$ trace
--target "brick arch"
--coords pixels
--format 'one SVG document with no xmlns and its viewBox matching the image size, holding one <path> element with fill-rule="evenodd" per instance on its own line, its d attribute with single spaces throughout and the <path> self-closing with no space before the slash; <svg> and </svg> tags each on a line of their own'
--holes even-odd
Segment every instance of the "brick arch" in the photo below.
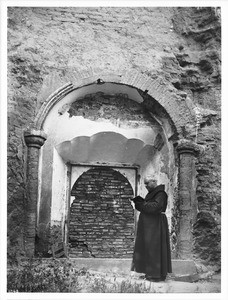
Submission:
<svg viewBox="0 0 228 300">
<path fill-rule="evenodd" d="M 81 257 L 114 258 L 121 257 L 130 258 L 132 255 L 134 239 L 134 213 L 128 199 L 133 197 L 133 190 L 128 180 L 119 172 L 107 167 L 94 167 L 85 172 L 77 179 L 72 188 L 71 192 L 71 196 L 75 197 L 70 208 L 69 233 L 69 241 L 71 245 L 69 253 L 70 257 Z"/>
<path fill-rule="evenodd" d="M 193 127 L 193 128 L 197 126 L 197 117 L 195 111 L 195 106 L 192 101 L 188 98 L 186 93 L 181 93 L 175 89 L 166 81 L 158 77 L 154 79 L 134 69 L 132 70 L 128 70 L 119 74 L 106 74 L 102 73 L 98 74 L 88 74 L 92 76 L 84 77 L 86 73 L 77 73 L 77 75 L 66 78 L 66 80 L 72 79 L 58 89 L 50 93 L 52 90 L 51 86 L 46 88 L 50 90 L 49 95 L 43 103 L 35 119 L 33 126 L 36 130 L 41 130 L 44 122 L 50 110 L 62 99 L 73 91 L 77 89 L 91 85 L 96 84 L 98 79 L 100 79 L 107 83 L 112 83 L 129 86 L 130 87 L 135 88 L 143 92 L 146 92 L 149 97 L 150 95 L 150 101 L 156 100 L 164 109 L 167 113 L 175 127 L 175 129 L 180 138 L 183 137 L 182 133 L 187 124 Z"/>
</svg>

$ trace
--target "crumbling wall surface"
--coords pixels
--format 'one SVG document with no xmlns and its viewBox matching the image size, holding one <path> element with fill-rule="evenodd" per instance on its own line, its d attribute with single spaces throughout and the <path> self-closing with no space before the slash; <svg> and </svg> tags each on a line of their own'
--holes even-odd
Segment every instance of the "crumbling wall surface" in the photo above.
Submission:
<svg viewBox="0 0 228 300">
<path fill-rule="evenodd" d="M 221 82 L 221 74 L 220 70 L 221 64 L 221 29 L 220 12 L 219 8 L 204 7 L 198 8 L 178 8 L 173 20 L 174 26 L 174 30 L 178 32 L 188 40 L 191 46 L 187 48 L 180 44 L 179 51 L 175 55 L 181 69 L 181 73 L 177 74 L 173 82 L 174 86 L 178 89 L 185 91 L 189 94 L 197 106 L 196 111 L 198 118 L 198 131 L 196 134 L 196 142 L 203 145 L 205 149 L 204 155 L 200 156 L 197 161 L 197 181 L 198 179 L 197 191 L 198 211 L 197 220 L 194 226 L 194 239 L 195 253 L 196 257 L 212 263 L 218 263 L 219 268 L 220 254 L 220 234 L 221 224 L 220 220 L 221 212 L 221 138 L 221 100 L 220 96 Z"/>
<path fill-rule="evenodd" d="M 23 129 L 31 124 L 44 101 L 49 94 L 68 82 L 77 82 L 78 77 L 88 77 L 90 73 L 99 74 L 101 79 L 103 74 L 120 74 L 129 69 L 133 69 L 146 75 L 153 79 L 162 78 L 167 84 L 167 88 L 174 93 L 186 95 L 195 103 L 198 120 L 198 131 L 191 136 L 186 136 L 205 146 L 205 154 L 198 159 L 197 164 L 198 178 L 197 196 L 199 212 L 198 220 L 195 226 L 195 243 L 196 257 L 213 262 L 219 262 L 219 235 L 215 235 L 209 229 L 212 224 L 219 232 L 220 208 L 220 14 L 219 9 L 207 7 L 101 7 L 8 7 L 8 174 L 8 191 L 9 228 L 8 233 L 11 241 L 15 241 L 17 236 L 21 236 L 22 220 L 25 191 L 26 174 L 25 169 L 26 153 L 23 138 Z M 206 233 L 209 240 L 203 239 Z M 202 223 L 206 216 L 207 221 Z"/>
</svg>

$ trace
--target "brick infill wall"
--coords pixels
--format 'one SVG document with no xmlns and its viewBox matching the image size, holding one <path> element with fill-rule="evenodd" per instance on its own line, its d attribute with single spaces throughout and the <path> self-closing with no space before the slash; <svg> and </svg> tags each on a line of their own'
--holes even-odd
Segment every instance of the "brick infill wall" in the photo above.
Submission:
<svg viewBox="0 0 228 300">
<path fill-rule="evenodd" d="M 69 236 L 70 249 L 69 256 L 73 258 L 78 257 L 116 258 L 129 258 L 132 256 L 134 240 L 134 212 L 128 200 L 129 198 L 133 197 L 133 191 L 131 186 L 127 179 L 120 173 L 110 168 L 97 167 L 89 170 L 81 175 L 75 183 L 72 189 L 71 195 L 75 197 L 70 209 Z"/>
</svg>

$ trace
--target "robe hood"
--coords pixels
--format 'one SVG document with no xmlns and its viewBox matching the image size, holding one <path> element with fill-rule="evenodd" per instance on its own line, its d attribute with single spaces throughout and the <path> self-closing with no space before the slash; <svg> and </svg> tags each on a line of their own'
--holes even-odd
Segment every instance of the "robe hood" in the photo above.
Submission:
<svg viewBox="0 0 228 300">
<path fill-rule="evenodd" d="M 147 194 L 151 194 L 149 195 L 153 196 L 159 192 L 162 191 L 166 192 L 165 191 L 165 185 L 161 184 L 162 185 L 159 185 Z"/>
</svg>

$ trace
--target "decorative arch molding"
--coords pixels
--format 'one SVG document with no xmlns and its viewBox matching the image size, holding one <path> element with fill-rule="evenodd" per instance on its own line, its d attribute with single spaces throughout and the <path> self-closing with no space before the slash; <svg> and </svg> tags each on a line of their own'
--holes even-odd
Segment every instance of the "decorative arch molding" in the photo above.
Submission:
<svg viewBox="0 0 228 300">
<path fill-rule="evenodd" d="M 155 153 L 157 151 L 161 150 L 162 146 L 164 145 L 164 141 L 161 139 L 159 144 L 157 141 L 159 136 L 162 139 L 161 134 L 157 134 L 154 145 L 145 144 L 142 140 L 134 138 L 129 139 L 121 134 L 111 131 L 107 132 L 103 131 L 95 134 L 91 136 L 79 136 L 69 141 L 65 141 L 55 146 L 58 153 L 66 163 L 71 163 L 92 164 L 97 161 L 107 164 L 110 162 L 118 164 L 136 166 L 140 165 L 142 169 L 142 161 L 144 161 L 144 164 L 148 163 Z"/>
<path fill-rule="evenodd" d="M 123 85 L 140 90 L 149 96 L 150 100 L 154 100 L 162 106 L 167 113 L 174 126 L 179 138 L 184 138 L 183 132 L 195 131 L 197 127 L 197 116 L 195 110 L 195 106 L 192 101 L 188 98 L 186 93 L 178 91 L 170 86 L 164 79 L 158 78 L 154 79 L 136 70 L 132 69 L 133 70 L 128 70 L 119 75 L 113 74 L 106 74 L 102 73 L 84 78 L 86 72 L 77 73 L 77 78 L 72 77 L 70 83 L 69 81 L 61 87 L 50 94 L 43 103 L 35 119 L 33 126 L 34 129 L 41 130 L 47 116 L 50 111 L 59 101 L 72 92 L 77 89 L 95 84 L 103 83 L 111 83 L 121 85 Z M 186 130 L 186 124 L 188 128 Z"/>
<path fill-rule="evenodd" d="M 41 107 L 35 119 L 34 123 L 34 127 L 41 130 L 44 122 L 49 112 L 55 105 L 57 103 L 68 94 L 75 89 L 72 83 L 67 83 L 55 91 L 56 92 L 51 93 Z"/>
</svg>

